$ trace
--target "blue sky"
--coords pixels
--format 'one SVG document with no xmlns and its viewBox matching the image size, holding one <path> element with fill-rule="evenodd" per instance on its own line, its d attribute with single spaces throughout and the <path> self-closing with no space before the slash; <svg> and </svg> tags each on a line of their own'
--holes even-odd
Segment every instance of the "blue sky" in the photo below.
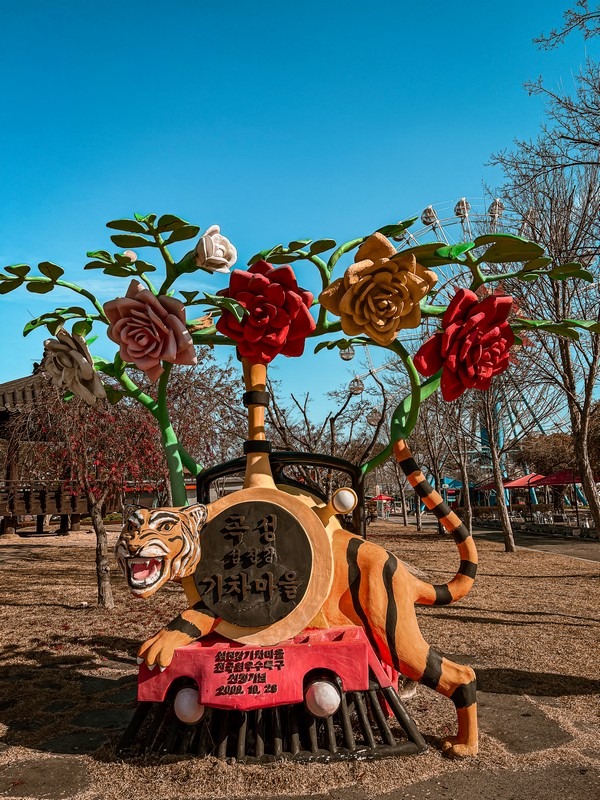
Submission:
<svg viewBox="0 0 600 800">
<path fill-rule="evenodd" d="M 127 282 L 102 282 L 100 273 L 82 273 L 86 250 L 110 247 L 105 221 L 139 212 L 176 213 L 205 228 L 217 222 L 237 246 L 242 264 L 259 249 L 295 238 L 331 237 L 343 241 L 421 211 L 426 205 L 483 195 L 483 182 L 493 186 L 500 176 L 485 164 L 493 151 L 509 146 L 513 138 L 534 135 L 543 117 L 543 105 L 523 91 L 523 82 L 543 74 L 549 85 L 569 87 L 586 51 L 579 35 L 553 53 L 538 52 L 530 39 L 560 22 L 564 2 L 506 0 L 503 4 L 429 2 L 412 4 L 379 0 L 288 3 L 190 0 L 83 3 L 72 0 L 0 0 L 2 99 L 0 110 L 0 205 L 2 265 L 47 260 L 58 262 L 72 279 L 83 279 L 105 300 L 126 291 Z M 38 297 L 21 290 L 0 298 L 0 332 L 6 344 L 0 368 L 0 382 L 26 375 L 41 355 L 43 333 L 20 337 L 24 322 L 53 307 L 53 295 Z M 327 390 L 347 379 L 348 370 L 334 353 L 294 360 L 277 359 L 278 373 L 290 390 L 315 390 L 315 369 L 323 376 L 318 389 Z M 180 288 L 220 289 L 227 280 L 201 275 Z M 113 347 L 99 342 L 94 351 L 105 356 Z"/>
</svg>

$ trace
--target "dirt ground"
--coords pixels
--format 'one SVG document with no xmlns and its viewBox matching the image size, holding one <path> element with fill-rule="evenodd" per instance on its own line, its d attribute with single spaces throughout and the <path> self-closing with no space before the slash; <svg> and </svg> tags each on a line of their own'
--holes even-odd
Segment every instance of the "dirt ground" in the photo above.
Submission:
<svg viewBox="0 0 600 800">
<path fill-rule="evenodd" d="M 197 758 L 131 765 L 115 759 L 114 747 L 135 706 L 136 648 L 186 605 L 180 588 L 170 585 L 146 602 L 132 599 L 115 565 L 113 580 L 116 608 L 110 613 L 95 608 L 94 537 L 86 531 L 66 537 L 31 537 L 0 540 L 0 797 L 71 798 L 78 800 L 286 797 L 320 794 L 339 800 L 376 797 L 390 792 L 395 797 L 429 797 L 430 790 L 418 791 L 430 779 L 433 796 L 444 797 L 444 781 L 472 775 L 511 782 L 511 775 L 536 775 L 543 768 L 574 770 L 581 780 L 590 782 L 600 766 L 598 645 L 600 638 L 598 563 L 525 549 L 506 555 L 500 543 L 478 539 L 480 570 L 472 593 L 455 606 L 418 610 L 423 634 L 439 651 L 477 670 L 482 731 L 480 756 L 466 761 L 448 761 L 435 747 L 438 738 L 454 731 L 455 713 L 450 701 L 423 687 L 406 705 L 430 746 L 425 754 L 382 761 L 308 765 L 281 763 L 258 767 Z M 369 530 L 369 536 L 440 584 L 454 574 L 458 559 L 451 538 L 378 521 Z"/>
</svg>

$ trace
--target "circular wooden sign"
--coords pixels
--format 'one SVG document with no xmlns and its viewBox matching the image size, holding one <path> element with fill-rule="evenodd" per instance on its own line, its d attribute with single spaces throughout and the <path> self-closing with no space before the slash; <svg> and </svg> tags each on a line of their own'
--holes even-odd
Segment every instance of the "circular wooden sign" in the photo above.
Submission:
<svg viewBox="0 0 600 800">
<path fill-rule="evenodd" d="M 191 601 L 200 599 L 221 621 L 215 630 L 225 637 L 249 644 L 276 644 L 301 632 L 317 615 L 329 593 L 333 576 L 333 558 L 329 536 L 315 512 L 303 501 L 275 488 L 260 487 L 241 490 L 208 505 L 208 520 L 201 532 L 201 558 L 193 578 L 193 586 L 185 582 L 186 593 Z"/>
<path fill-rule="evenodd" d="M 202 556 L 194 577 L 196 587 L 206 606 L 217 616 L 230 623 L 247 627 L 266 626 L 283 619 L 301 602 L 306 593 L 312 572 L 312 551 L 307 533 L 294 516 L 281 506 L 265 500 L 252 500 L 234 503 L 211 519 L 202 530 Z"/>
</svg>

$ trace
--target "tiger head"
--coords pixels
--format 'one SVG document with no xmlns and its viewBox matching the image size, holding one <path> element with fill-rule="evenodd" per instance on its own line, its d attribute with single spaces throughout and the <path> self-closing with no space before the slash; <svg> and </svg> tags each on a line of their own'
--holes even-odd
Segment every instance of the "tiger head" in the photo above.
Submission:
<svg viewBox="0 0 600 800">
<path fill-rule="evenodd" d="M 157 508 L 129 507 L 124 510 L 124 524 L 115 548 L 115 554 L 133 595 L 140 598 L 147 598 L 157 591 L 167 580 L 179 580 L 193 573 L 200 559 L 200 530 L 207 518 L 207 508 L 200 503 L 188 507 L 178 508 Z"/>
</svg>

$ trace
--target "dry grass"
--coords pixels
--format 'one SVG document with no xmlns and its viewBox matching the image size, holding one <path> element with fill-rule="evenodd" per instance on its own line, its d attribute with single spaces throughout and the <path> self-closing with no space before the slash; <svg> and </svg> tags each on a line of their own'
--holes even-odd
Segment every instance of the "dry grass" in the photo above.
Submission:
<svg viewBox="0 0 600 800">
<path fill-rule="evenodd" d="M 452 770 L 527 769 L 555 760 L 583 766 L 599 762 L 597 746 L 598 643 L 599 639 L 597 563 L 523 550 L 514 555 L 504 554 L 501 545 L 479 540 L 481 568 L 472 594 L 455 607 L 419 610 L 423 634 L 440 651 L 460 657 L 476 667 L 481 690 L 525 697 L 574 737 L 567 744 L 523 755 L 512 754 L 497 739 L 482 735 L 480 756 L 467 762 L 449 762 L 433 747 L 424 755 L 376 762 L 323 765 L 277 764 L 263 767 L 224 763 L 212 759 L 175 761 L 153 764 L 122 764 L 113 759 L 117 733 L 112 733 L 101 750 L 82 756 L 93 783 L 77 799 L 213 798 L 312 794 L 359 784 L 370 797 Z M 133 708 L 136 647 L 186 605 L 178 587 L 168 587 L 147 602 L 131 599 L 120 575 L 114 577 L 116 609 L 108 614 L 95 608 L 93 536 L 84 533 L 66 538 L 0 541 L 1 582 L 0 733 L 9 746 L 0 752 L 0 766 L 19 759 L 55 756 L 39 751 L 44 742 L 74 729 L 69 722 L 75 714 L 94 708 Z M 452 576 L 457 555 L 449 539 L 379 522 L 370 529 L 370 536 L 439 583 Z M 449 701 L 424 688 L 407 704 L 419 727 L 431 743 L 454 728 L 454 709 Z"/>
</svg>

